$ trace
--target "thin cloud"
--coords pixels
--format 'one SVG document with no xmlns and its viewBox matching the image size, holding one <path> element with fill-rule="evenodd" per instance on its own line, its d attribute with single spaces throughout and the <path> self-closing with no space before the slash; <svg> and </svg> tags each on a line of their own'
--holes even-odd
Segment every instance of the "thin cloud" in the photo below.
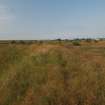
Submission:
<svg viewBox="0 0 105 105">
<path fill-rule="evenodd" d="M 0 32 L 8 32 L 9 30 L 9 28 L 13 19 L 13 16 L 10 10 L 10 8 L 5 5 L 0 5 Z"/>
</svg>

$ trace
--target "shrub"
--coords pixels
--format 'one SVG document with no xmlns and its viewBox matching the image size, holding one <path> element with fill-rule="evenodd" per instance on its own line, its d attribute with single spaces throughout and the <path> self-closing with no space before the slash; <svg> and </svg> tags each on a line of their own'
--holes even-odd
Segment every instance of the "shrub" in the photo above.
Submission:
<svg viewBox="0 0 105 105">
<path fill-rule="evenodd" d="M 16 42 L 17 41 L 13 40 L 12 39 L 11 44 L 16 44 Z"/>
<path fill-rule="evenodd" d="M 79 41 L 74 41 L 71 43 L 75 46 L 80 46 L 81 45 Z"/>
<path fill-rule="evenodd" d="M 85 40 L 87 41 L 86 42 L 90 43 L 90 42 L 93 40 L 89 38 Z"/>
</svg>

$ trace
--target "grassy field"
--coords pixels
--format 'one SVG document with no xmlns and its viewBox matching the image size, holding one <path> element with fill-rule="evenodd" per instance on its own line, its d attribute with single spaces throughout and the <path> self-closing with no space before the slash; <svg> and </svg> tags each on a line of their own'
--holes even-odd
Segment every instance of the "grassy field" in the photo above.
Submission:
<svg viewBox="0 0 105 105">
<path fill-rule="evenodd" d="M 10 43 L 1 43 L 0 46 L 0 105 L 105 105 L 105 41 L 103 40 L 99 41 L 89 40 L 82 40 L 84 41 L 77 40 L 71 41 L 65 40 L 67 41 L 63 41 L 57 40 L 59 41 L 49 41 L 41 42 L 43 41 L 38 41 L 34 43 L 26 43 L 22 42 L 16 43 L 13 41 Z"/>
</svg>

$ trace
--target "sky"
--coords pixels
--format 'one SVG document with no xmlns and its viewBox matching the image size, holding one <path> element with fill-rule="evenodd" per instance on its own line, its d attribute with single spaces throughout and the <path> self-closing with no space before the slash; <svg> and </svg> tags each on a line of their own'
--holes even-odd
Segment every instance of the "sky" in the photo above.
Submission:
<svg viewBox="0 0 105 105">
<path fill-rule="evenodd" d="M 5 39 L 10 40 L 14 39 L 18 40 L 22 39 L 26 40 L 47 39 L 55 39 L 60 38 L 65 39 L 70 38 L 68 39 L 75 38 L 92 38 L 105 37 L 105 0 L 0 0 L 0 40 Z"/>
</svg>

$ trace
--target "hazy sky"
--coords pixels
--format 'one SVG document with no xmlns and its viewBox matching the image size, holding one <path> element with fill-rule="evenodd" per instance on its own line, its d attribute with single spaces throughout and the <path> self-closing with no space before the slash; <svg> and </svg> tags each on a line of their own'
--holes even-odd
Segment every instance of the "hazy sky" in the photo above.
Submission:
<svg viewBox="0 0 105 105">
<path fill-rule="evenodd" d="M 0 0 L 0 39 L 45 39 L 62 38 L 66 38 L 85 37 L 100 37 L 105 36 L 105 0 Z"/>
</svg>

